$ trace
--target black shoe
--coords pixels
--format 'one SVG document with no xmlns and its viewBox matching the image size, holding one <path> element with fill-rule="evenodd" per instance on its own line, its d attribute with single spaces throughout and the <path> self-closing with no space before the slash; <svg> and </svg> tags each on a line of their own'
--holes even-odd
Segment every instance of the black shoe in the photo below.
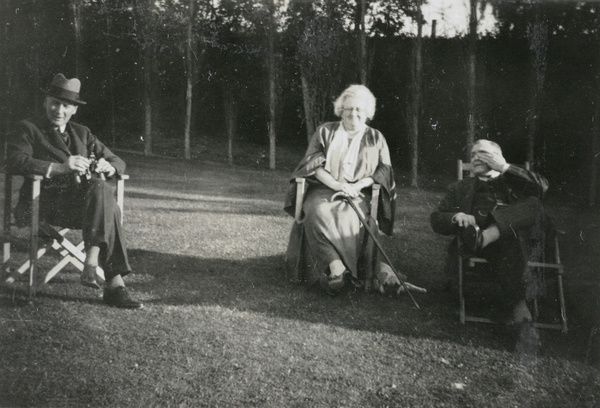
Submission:
<svg viewBox="0 0 600 408">
<path fill-rule="evenodd" d="M 133 300 L 130 296 L 128 292 L 125 287 L 120 286 L 115 288 L 105 288 L 104 290 L 103 299 L 106 304 L 116 307 L 121 308 L 138 309 L 143 307 L 143 304 L 141 302 Z"/>
<path fill-rule="evenodd" d="M 476 252 L 482 248 L 483 240 L 483 236 L 480 229 L 477 225 L 469 225 L 460 231 L 461 245 L 460 252 L 463 257 L 469 257 L 473 256 Z"/>
<path fill-rule="evenodd" d="M 319 282 L 321 287 L 323 288 L 328 295 L 333 296 L 337 296 L 345 284 L 347 280 L 351 273 L 347 270 L 340 275 L 336 276 L 332 278 L 330 275 L 322 275 Z"/>
</svg>

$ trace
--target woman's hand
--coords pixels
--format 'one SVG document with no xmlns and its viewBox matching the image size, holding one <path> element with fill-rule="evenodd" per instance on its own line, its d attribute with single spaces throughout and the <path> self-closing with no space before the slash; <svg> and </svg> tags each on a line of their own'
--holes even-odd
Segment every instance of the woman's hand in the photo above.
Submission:
<svg viewBox="0 0 600 408">
<path fill-rule="evenodd" d="M 341 189 L 340 191 L 344 192 L 348 197 L 354 198 L 358 196 L 360 192 L 360 188 L 358 190 L 355 184 L 346 183 L 342 183 L 341 185 Z"/>
</svg>

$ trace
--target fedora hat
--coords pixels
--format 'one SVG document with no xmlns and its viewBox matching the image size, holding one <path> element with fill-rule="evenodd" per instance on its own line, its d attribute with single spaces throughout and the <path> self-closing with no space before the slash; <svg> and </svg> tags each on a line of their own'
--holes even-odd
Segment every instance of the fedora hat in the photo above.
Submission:
<svg viewBox="0 0 600 408">
<path fill-rule="evenodd" d="M 47 90 L 41 89 L 41 91 L 47 95 L 55 97 L 73 104 L 82 105 L 86 104 L 86 102 L 80 99 L 79 94 L 81 86 L 80 80 L 76 78 L 68 79 L 62 74 L 55 75 L 48 89 Z"/>
</svg>

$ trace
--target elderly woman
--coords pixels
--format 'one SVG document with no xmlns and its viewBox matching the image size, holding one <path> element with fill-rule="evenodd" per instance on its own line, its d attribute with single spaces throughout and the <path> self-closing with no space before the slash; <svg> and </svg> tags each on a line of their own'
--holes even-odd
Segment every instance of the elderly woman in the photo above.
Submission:
<svg viewBox="0 0 600 408">
<path fill-rule="evenodd" d="M 331 200 L 334 194 L 341 192 L 353 200 L 360 211 L 368 218 L 370 211 L 369 205 L 372 185 L 376 183 L 381 185 L 380 209 L 377 215 L 380 229 L 390 236 L 393 230 L 395 186 L 389 151 L 385 138 L 379 131 L 368 126 L 367 121 L 373 118 L 375 111 L 375 98 L 367 87 L 360 85 L 351 85 L 334 101 L 334 112 L 342 121 L 329 122 L 319 126 L 312 138 L 305 155 L 294 172 L 286 200 L 285 210 L 293 216 L 295 209 L 295 178 L 302 177 L 307 179 L 308 188 L 303 205 L 303 222 L 299 225 L 294 222 L 286 256 L 289 278 L 296 281 L 306 281 L 310 285 L 320 282 L 322 287 L 330 294 L 336 294 L 348 280 L 360 282 L 358 261 L 367 235 L 357 215 L 345 200 Z M 379 277 L 384 276 L 392 277 L 399 283 L 388 265 L 380 264 L 375 268 Z M 298 259 L 303 259 L 304 270 L 290 267 Z"/>
</svg>

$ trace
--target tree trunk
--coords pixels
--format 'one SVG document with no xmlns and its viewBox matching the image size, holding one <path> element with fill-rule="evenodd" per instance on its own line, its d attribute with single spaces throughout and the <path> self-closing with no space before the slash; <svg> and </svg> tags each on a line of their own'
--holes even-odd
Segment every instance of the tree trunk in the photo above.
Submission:
<svg viewBox="0 0 600 408">
<path fill-rule="evenodd" d="M 367 60 L 366 39 L 365 24 L 366 2 L 365 0 L 359 0 L 357 3 L 357 10 L 358 16 L 357 21 L 358 27 L 358 54 L 360 84 L 367 85 Z"/>
<path fill-rule="evenodd" d="M 144 155 L 149 156 L 153 155 L 152 146 L 152 110 L 151 89 L 152 85 L 151 81 L 152 59 L 152 47 L 148 41 L 144 43 L 143 56 L 144 64 L 143 68 L 144 88 L 143 96 L 144 112 Z"/>
<path fill-rule="evenodd" d="M 75 71 L 76 77 L 81 78 L 83 77 L 83 65 L 82 44 L 82 40 L 81 29 L 82 25 L 81 6 L 79 3 L 79 0 L 71 0 L 70 4 L 73 15 L 73 22 L 75 41 Z"/>
<path fill-rule="evenodd" d="M 548 40 L 548 28 L 547 24 L 542 17 L 540 7 L 537 8 L 535 22 L 529 24 L 527 32 L 529 47 L 532 54 L 532 81 L 530 101 L 530 105 L 527 120 L 527 160 L 531 165 L 535 165 L 534 159 L 535 155 L 535 139 L 539 123 L 540 103 L 544 86 L 546 71 L 546 60 Z"/>
<path fill-rule="evenodd" d="M 475 139 L 476 117 L 476 55 L 477 33 L 477 27 L 478 23 L 477 16 L 477 0 L 470 0 L 469 30 L 468 59 L 468 86 L 467 95 L 468 99 L 467 138 L 467 144 L 472 144 Z"/>
<path fill-rule="evenodd" d="M 314 103 L 314 99 L 305 73 L 304 68 L 300 67 L 301 75 L 301 79 L 303 99 L 303 105 L 304 107 L 308 142 L 310 142 L 311 138 L 314 133 L 316 129 L 314 122 L 314 117 L 312 107 Z"/>
<path fill-rule="evenodd" d="M 276 169 L 276 109 L 277 105 L 276 84 L 275 47 L 274 12 L 274 4 L 269 4 L 270 9 L 268 35 L 268 66 L 269 88 L 269 169 L 273 170 Z"/>
<path fill-rule="evenodd" d="M 12 73 L 8 49 L 10 37 L 10 24 L 8 24 L 8 19 L 10 7 L 7 0 L 5 0 L 0 7 L 0 23 L 3 28 L 2 33 L 2 38 L 0 42 L 0 76 L 2 82 L 0 85 L 0 117 L 3 122 L 1 127 L 2 135 L 2 144 L 0 148 L 2 149 L 0 157 L 4 160 L 6 159 L 6 150 L 7 136 L 10 132 L 10 121 L 8 104 L 12 87 L 11 81 Z"/>
<path fill-rule="evenodd" d="M 598 174 L 600 170 L 600 92 L 600 72 L 598 75 L 595 108 L 594 126 L 590 153 L 591 157 L 589 200 L 589 206 L 594 208 L 598 195 L 598 191 L 597 187 L 598 183 Z"/>
<path fill-rule="evenodd" d="M 228 142 L 228 162 L 231 166 L 233 163 L 233 149 L 234 141 L 236 130 L 237 114 L 236 109 L 235 100 L 233 96 L 233 92 L 230 84 L 226 83 L 224 85 L 224 99 L 223 97 L 226 130 Z"/>
<path fill-rule="evenodd" d="M 108 91 L 110 102 L 110 128 L 112 147 L 116 148 L 116 106 L 114 82 L 113 80 L 114 76 L 114 57 L 111 44 L 112 20 L 111 13 L 106 13 L 106 29 L 107 33 L 106 37 L 107 43 L 107 55 L 106 53 L 108 72 L 108 85 L 109 89 Z"/>
<path fill-rule="evenodd" d="M 186 91 L 186 108 L 184 134 L 184 157 L 187 161 L 191 159 L 191 145 L 190 140 L 192 116 L 193 88 L 194 66 L 192 51 L 194 45 L 193 30 L 193 26 L 195 14 L 195 0 L 190 0 L 189 18 L 187 30 L 186 64 L 186 76 L 187 80 Z"/>
<path fill-rule="evenodd" d="M 415 39 L 412 58 L 411 76 L 412 82 L 410 88 L 410 95 L 409 116 L 408 120 L 411 154 L 411 187 L 418 187 L 418 155 L 419 123 L 422 95 L 422 35 L 423 19 L 420 9 L 417 16 L 417 21 L 418 31 Z"/>
<path fill-rule="evenodd" d="M 600 53 L 595 60 L 597 60 L 596 89 L 594 101 L 595 106 L 593 131 L 591 144 L 590 157 L 590 175 L 589 198 L 588 205 L 593 208 L 596 205 L 598 196 L 598 180 L 600 169 Z M 600 47 L 600 34 L 596 40 L 596 42 Z"/>
<path fill-rule="evenodd" d="M 33 56 L 32 57 L 35 67 L 35 73 L 38 78 L 42 77 L 41 76 L 40 70 L 41 64 L 40 59 L 39 44 L 41 39 L 40 37 L 44 34 L 39 30 L 40 25 L 38 20 L 37 13 L 33 13 L 33 25 L 32 29 L 35 33 L 34 36 L 39 42 L 32 47 Z M 43 100 L 42 93 L 36 91 L 34 98 L 34 106 L 38 109 L 42 109 L 42 104 Z M 36 0 L 32 0 L 32 9 L 35 10 L 39 9 L 36 5 L 40 3 Z M 17 80 L 17 87 L 20 85 Z"/>
</svg>

